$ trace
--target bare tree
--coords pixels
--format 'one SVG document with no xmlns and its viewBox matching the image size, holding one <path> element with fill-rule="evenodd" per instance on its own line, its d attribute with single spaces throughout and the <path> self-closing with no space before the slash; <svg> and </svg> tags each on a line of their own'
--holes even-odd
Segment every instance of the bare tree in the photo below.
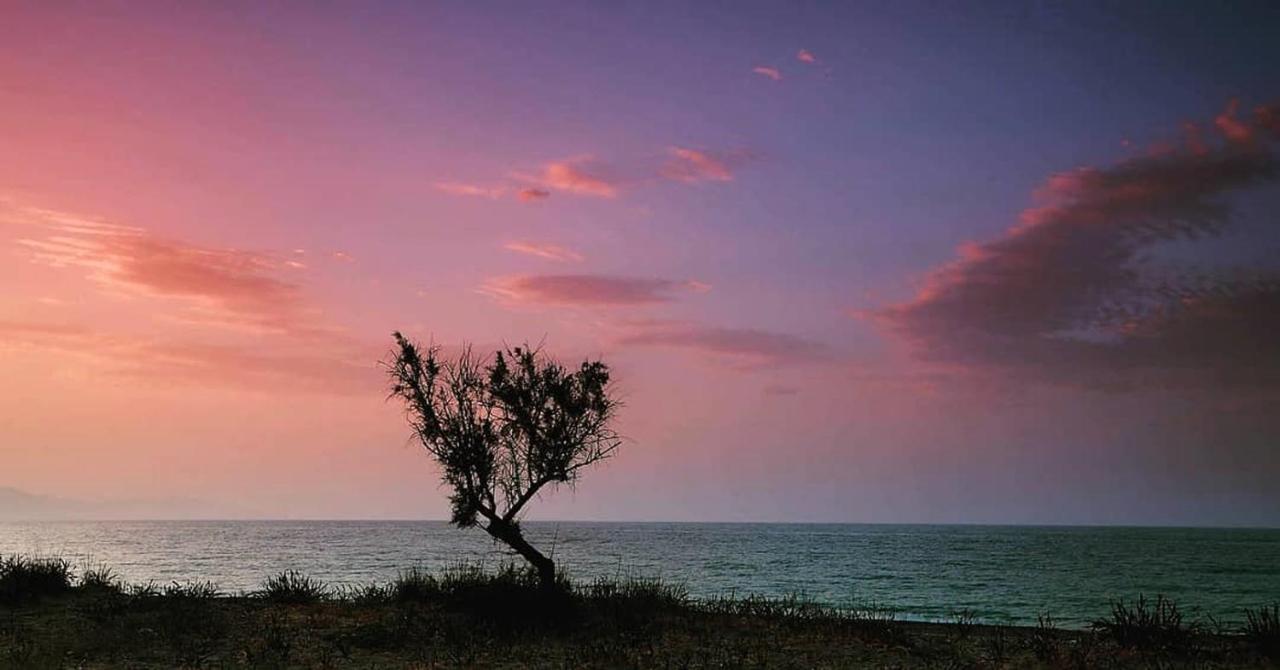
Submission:
<svg viewBox="0 0 1280 670">
<path fill-rule="evenodd" d="M 392 360 L 387 363 L 391 379 L 391 395 L 402 400 L 416 437 L 441 466 L 444 483 L 451 488 L 452 523 L 462 528 L 480 525 L 494 538 L 506 544 L 536 568 L 543 587 L 555 585 L 555 563 L 525 540 L 519 522 L 522 511 L 546 487 L 574 483 L 584 468 L 612 456 L 622 442 L 611 426 L 620 403 L 610 395 L 608 366 L 599 361 L 585 361 L 575 370 L 569 370 L 534 347 L 506 348 L 487 360 L 473 354 L 469 345 L 455 358 L 443 359 L 437 346 L 424 348 L 396 332 Z"/>
</svg>

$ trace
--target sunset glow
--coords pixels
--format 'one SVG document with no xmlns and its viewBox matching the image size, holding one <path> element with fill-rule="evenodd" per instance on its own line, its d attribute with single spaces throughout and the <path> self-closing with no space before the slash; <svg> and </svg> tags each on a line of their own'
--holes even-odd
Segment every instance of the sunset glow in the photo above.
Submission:
<svg viewBox="0 0 1280 670">
<path fill-rule="evenodd" d="M 539 343 L 565 361 L 598 356 L 613 365 L 625 448 L 573 490 L 559 490 L 530 514 L 543 519 L 1219 524 L 1280 525 L 1280 232 L 1280 43 L 1252 13 L 1276 15 L 1262 3 L 1207 17 L 1120 4 L 1108 16 L 1029 4 L 1018 11 L 971 6 L 742 4 L 361 3 L 9 3 L 0 13 L 0 487 L 63 498 L 142 501 L 158 517 L 177 499 L 206 517 L 446 519 L 449 509 L 433 463 L 412 443 L 381 366 L 395 330 L 446 347 Z"/>
</svg>

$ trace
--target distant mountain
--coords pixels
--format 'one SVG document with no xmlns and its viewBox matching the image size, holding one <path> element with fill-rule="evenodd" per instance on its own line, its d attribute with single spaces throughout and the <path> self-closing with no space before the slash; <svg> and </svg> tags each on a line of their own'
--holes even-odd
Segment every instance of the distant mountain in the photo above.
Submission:
<svg viewBox="0 0 1280 670">
<path fill-rule="evenodd" d="M 10 487 L 0 487 L 0 521 L 102 520 L 181 519 L 221 519 L 247 516 L 245 510 L 200 500 L 183 498 L 91 501 L 33 494 Z"/>
</svg>

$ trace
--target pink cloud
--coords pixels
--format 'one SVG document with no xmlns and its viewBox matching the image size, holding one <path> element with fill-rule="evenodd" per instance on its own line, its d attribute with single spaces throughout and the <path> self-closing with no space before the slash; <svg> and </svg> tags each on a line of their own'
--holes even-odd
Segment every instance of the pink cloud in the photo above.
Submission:
<svg viewBox="0 0 1280 670">
<path fill-rule="evenodd" d="M 704 181 L 719 181 L 724 182 L 733 180 L 733 169 L 751 157 L 743 152 L 721 154 L 680 147 L 671 147 L 668 151 L 672 158 L 660 169 L 660 174 L 667 179 L 689 183 Z"/>
<path fill-rule="evenodd" d="M 1280 102 L 1255 107 L 1254 114 L 1254 123 L 1259 129 L 1268 132 L 1273 140 L 1280 140 Z"/>
<path fill-rule="evenodd" d="M 775 81 L 779 81 L 782 79 L 782 75 L 778 69 L 772 67 L 758 66 L 753 68 L 752 72 Z"/>
<path fill-rule="evenodd" d="M 1229 103 L 1227 108 L 1214 119 L 1214 123 L 1227 140 L 1237 142 L 1247 142 L 1253 139 L 1254 131 L 1252 127 L 1236 118 L 1239 106 L 1239 100 L 1233 99 Z"/>
<path fill-rule="evenodd" d="M 801 48 L 796 55 L 797 60 L 809 64 L 815 64 L 819 61 L 816 56 L 807 50 Z"/>
<path fill-rule="evenodd" d="M 433 185 L 438 190 L 453 195 L 469 197 L 481 197 L 491 199 L 498 199 L 505 193 L 506 189 L 500 186 L 489 187 L 472 184 L 457 182 L 438 182 Z"/>
<path fill-rule="evenodd" d="M 1229 107 L 1226 122 L 1216 123 L 1226 143 L 1211 144 L 1204 136 L 1183 151 L 1171 150 L 1125 161 L 1107 168 L 1085 168 L 1052 176 L 1035 194 L 1041 203 L 1024 211 L 1018 223 L 993 241 L 962 246 L 954 260 L 930 272 L 913 300 L 872 312 L 869 316 L 925 359 L 972 369 L 996 370 L 1049 381 L 1098 386 L 1251 383 L 1280 384 L 1280 340 L 1270 335 L 1280 331 L 1280 285 L 1275 268 L 1216 272 L 1143 262 L 1149 251 L 1168 242 L 1190 243 L 1223 232 L 1231 223 L 1225 195 L 1280 178 L 1280 162 L 1270 147 L 1242 140 L 1256 137 L 1260 124 L 1244 125 Z"/>
<path fill-rule="evenodd" d="M 19 216 L 49 232 L 46 236 L 21 238 L 18 243 L 33 260 L 56 267 L 74 267 L 87 271 L 87 277 L 107 291 L 183 301 L 188 307 L 187 320 L 310 336 L 324 330 L 315 320 L 316 312 L 305 303 L 298 285 L 279 277 L 280 271 L 301 269 L 297 261 L 266 254 L 234 249 L 202 247 L 157 237 L 141 229 L 115 225 L 44 210 L 22 209 Z"/>
<path fill-rule="evenodd" d="M 607 170 L 588 155 L 545 164 L 541 175 L 520 177 L 525 180 L 534 182 L 547 189 L 579 195 L 609 198 L 615 197 L 618 192 L 618 184 L 616 179 L 606 175 Z"/>
<path fill-rule="evenodd" d="M 535 202 L 547 199 L 555 192 L 599 198 L 615 198 L 626 187 L 651 184 L 660 179 L 690 183 L 709 181 L 727 182 L 732 180 L 736 169 L 756 158 L 752 153 L 742 150 L 720 151 L 674 146 L 668 148 L 666 161 L 656 163 L 648 158 L 634 160 L 620 167 L 599 161 L 587 154 L 547 163 L 537 172 L 513 172 L 510 178 L 525 185 L 487 187 L 455 182 L 437 182 L 436 188 L 457 195 L 495 199 L 510 195 L 523 202 Z"/>
<path fill-rule="evenodd" d="M 582 255 L 570 249 L 552 244 L 523 241 L 513 241 L 505 244 L 504 248 L 511 251 L 559 262 L 580 262 L 585 259 Z"/>
<path fill-rule="evenodd" d="M 531 303 L 570 306 L 635 306 L 671 302 L 679 292 L 698 290 L 695 283 L 669 280 L 599 275 L 534 275 L 492 279 L 482 287 L 481 291 L 505 301 L 517 303 Z"/>
<path fill-rule="evenodd" d="M 551 192 L 544 189 L 529 187 L 520 190 L 517 197 L 523 202 L 532 202 L 546 199 L 550 197 Z"/>
</svg>

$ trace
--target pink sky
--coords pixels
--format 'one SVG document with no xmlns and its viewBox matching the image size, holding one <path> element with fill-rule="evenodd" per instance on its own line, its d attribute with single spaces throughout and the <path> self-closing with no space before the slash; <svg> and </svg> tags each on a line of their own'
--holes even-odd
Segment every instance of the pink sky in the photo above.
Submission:
<svg viewBox="0 0 1280 670">
<path fill-rule="evenodd" d="M 536 508 L 533 518 L 998 522 L 1280 523 L 1273 403 L 1280 384 L 1273 229 L 1257 214 L 1276 201 L 1276 85 L 1249 65 L 1223 66 L 1237 86 L 1228 94 L 1201 81 L 1168 81 L 1168 91 L 1116 102 L 1111 112 L 1032 113 L 1047 88 L 1092 87 L 1103 70 L 965 63 L 967 80 L 929 66 L 951 61 L 925 25 L 887 15 L 874 23 L 919 44 L 917 51 L 871 31 L 858 41 L 850 10 L 778 24 L 759 8 L 721 24 L 666 8 L 653 19 L 565 7 L 542 16 L 452 8 L 170 8 L 142 4 L 10 7 L 0 21 L 0 303 L 0 484 L 35 493 L 93 499 L 192 497 L 253 517 L 445 518 L 447 505 L 433 466 L 413 444 L 378 368 L 394 329 L 445 345 L 540 341 L 562 357 L 600 356 L 615 367 L 627 444 L 620 456 Z M 1211 269 L 1146 280 L 1147 257 L 1166 253 Z M 985 93 L 1002 76 L 1009 102 L 996 107 Z M 972 103 L 952 114 L 943 95 Z"/>
</svg>

